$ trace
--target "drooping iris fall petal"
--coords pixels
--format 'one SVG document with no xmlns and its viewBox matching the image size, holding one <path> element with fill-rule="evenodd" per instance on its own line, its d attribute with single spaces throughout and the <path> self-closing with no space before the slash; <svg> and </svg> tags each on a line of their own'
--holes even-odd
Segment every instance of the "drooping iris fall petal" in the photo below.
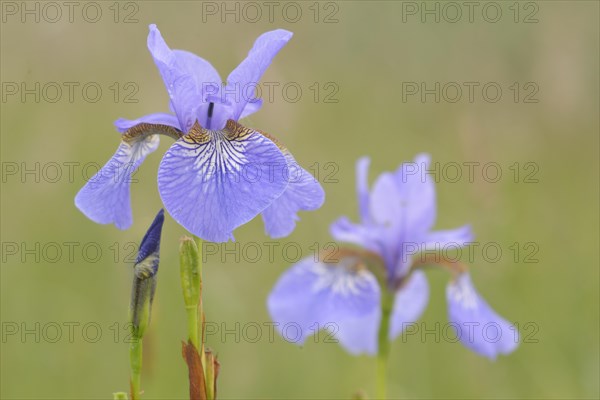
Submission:
<svg viewBox="0 0 600 400">
<path fill-rule="evenodd" d="M 462 344 L 479 354 L 494 360 L 498 354 L 509 354 L 518 347 L 519 339 L 518 332 L 514 326 L 494 311 L 475 289 L 468 273 L 463 273 L 447 286 L 446 294 L 448 305 L 448 318 Z"/>
<path fill-rule="evenodd" d="M 268 301 L 269 312 L 279 331 L 286 340 L 301 344 L 319 329 L 328 329 L 346 350 L 353 354 L 375 354 L 377 346 L 377 333 L 380 317 L 380 289 L 376 279 L 372 273 L 357 264 L 357 259 L 344 258 L 335 263 L 316 262 L 311 256 L 300 261 L 282 275 L 269 296 Z M 299 334 L 292 337 L 292 327 L 298 328 Z"/>
<path fill-rule="evenodd" d="M 425 273 L 421 271 L 416 271 L 409 277 L 407 282 L 400 288 L 396 292 L 391 316 L 389 337 L 392 341 L 403 332 L 408 325 L 416 323 L 420 318 L 428 303 L 429 297 L 429 287 Z"/>
<path fill-rule="evenodd" d="M 296 213 L 301 210 L 305 211 L 319 209 L 322 205 L 325 198 L 324 192 L 319 182 L 308 172 L 297 164 L 293 156 L 285 149 L 286 169 L 285 167 L 284 172 L 289 183 L 285 191 L 262 212 L 262 216 L 267 234 L 274 238 L 279 238 L 287 236 L 294 230 L 296 223 L 299 218 Z"/>
<path fill-rule="evenodd" d="M 159 168 L 158 179 L 159 192 L 165 206 L 173 218 L 192 233 L 206 240 L 217 242 L 222 242 L 233 238 L 233 230 L 255 217 L 283 193 L 288 184 L 284 171 L 286 160 L 276 144 L 261 134 L 238 124 L 230 120 L 224 130 L 218 131 L 206 130 L 197 125 L 187 134 L 171 146 L 164 156 Z"/>
<path fill-rule="evenodd" d="M 132 223 L 132 217 L 130 195 L 131 176 L 148 155 L 157 149 L 159 142 L 158 134 L 163 134 L 177 138 L 181 133 L 172 127 L 164 125 L 158 125 L 141 123 L 126 131 L 122 136 L 122 141 L 114 155 L 84 186 L 75 197 L 75 205 L 89 218 L 95 222 L 103 224 L 113 223 L 120 229 L 128 229 Z"/>
</svg>

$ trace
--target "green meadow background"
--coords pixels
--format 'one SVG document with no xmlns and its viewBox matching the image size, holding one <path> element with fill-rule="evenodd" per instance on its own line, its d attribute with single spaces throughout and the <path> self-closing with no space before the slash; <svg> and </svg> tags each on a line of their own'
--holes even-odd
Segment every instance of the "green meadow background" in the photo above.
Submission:
<svg viewBox="0 0 600 400">
<path fill-rule="evenodd" d="M 258 218 L 235 231 L 236 243 L 211 249 L 204 267 L 204 307 L 213 332 L 207 340 L 220 359 L 219 398 L 348 399 L 359 391 L 374 394 L 375 360 L 366 356 L 352 357 L 323 333 L 300 348 L 270 334 L 266 297 L 279 276 L 297 257 L 295 249 L 308 256 L 331 241 L 327 226 L 342 214 L 357 219 L 353 164 L 363 154 L 372 157 L 371 179 L 424 151 L 439 163 L 437 229 L 448 229 L 470 222 L 481 245 L 474 253 L 471 271 L 478 290 L 498 312 L 519 325 L 523 342 L 515 353 L 492 362 L 472 353 L 443 332 L 447 320 L 444 290 L 450 276 L 440 271 L 429 271 L 431 299 L 415 334 L 405 334 L 393 343 L 389 371 L 390 398 L 599 398 L 599 384 L 598 163 L 599 143 L 599 3 L 591 1 L 496 2 L 482 14 L 487 2 L 477 2 L 472 22 L 463 4 L 460 18 L 447 3 L 426 2 L 361 1 L 276 3 L 271 20 L 266 3 L 234 3 L 183 1 L 76 3 L 71 22 L 65 5 L 60 18 L 45 2 L 2 2 L 1 47 L 2 104 L 0 117 L 2 174 L 1 215 L 1 316 L 2 324 L 0 397 L 7 399 L 102 399 L 128 387 L 127 313 L 132 275 L 131 256 L 161 204 L 156 185 L 158 163 L 171 140 L 162 137 L 160 149 L 143 164 L 132 187 L 133 226 L 125 231 L 91 222 L 73 206 L 74 196 L 97 165 L 107 162 L 120 141 L 112 120 L 168 110 L 168 95 L 146 47 L 147 24 L 156 23 L 170 47 L 189 50 L 209 60 L 224 77 L 244 58 L 258 34 L 279 27 L 295 33 L 262 78 L 274 86 L 274 97 L 244 123 L 277 136 L 304 166 L 318 173 L 328 198 L 320 210 L 303 214 L 292 236 L 278 241 L 271 258 L 267 246 L 275 246 Z M 178 243 L 185 230 L 167 216 L 163 232 L 160 269 L 151 325 L 145 340 L 143 381 L 144 399 L 178 399 L 187 397 L 186 367 L 181 356 L 181 340 L 186 336 L 186 320 L 179 280 Z M 424 82 L 430 90 L 440 81 L 439 103 L 433 95 L 408 95 L 406 91 Z M 502 249 L 501 257 L 481 252 L 486 242 Z M 421 8 L 440 9 L 440 22 L 432 15 L 420 15 Z M 471 102 L 464 82 L 477 82 Z M 21 7 L 39 8 L 39 16 L 23 14 Z M 471 180 L 464 163 L 478 162 Z M 488 22 L 497 8 L 503 12 L 498 22 Z M 491 102 L 499 85 L 503 97 Z M 225 6 L 240 13 L 221 15 Z M 456 85 L 464 90 L 454 103 Z M 461 166 L 462 177 L 456 178 L 456 165 Z M 23 87 L 34 91 L 21 98 Z M 103 91 L 95 101 L 95 87 Z M 74 87 L 70 100 L 67 85 Z"/>
</svg>

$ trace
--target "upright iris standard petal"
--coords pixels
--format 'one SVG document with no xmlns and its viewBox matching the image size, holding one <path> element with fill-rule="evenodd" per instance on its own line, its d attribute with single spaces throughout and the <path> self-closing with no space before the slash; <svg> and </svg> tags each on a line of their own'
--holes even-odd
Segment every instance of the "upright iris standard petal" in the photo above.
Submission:
<svg viewBox="0 0 600 400">
<path fill-rule="evenodd" d="M 515 350 L 518 345 L 518 333 L 515 327 L 496 313 L 476 291 L 468 274 L 463 272 L 453 282 L 449 284 L 446 291 L 448 306 L 448 316 L 461 342 L 467 347 L 479 354 L 494 360 L 498 354 L 507 354 Z"/>
<path fill-rule="evenodd" d="M 302 260 L 283 274 L 275 286 L 268 299 L 269 312 L 279 331 L 286 340 L 302 345 L 305 340 L 319 329 L 323 328 L 329 330 L 346 350 L 353 354 L 367 353 L 374 354 L 377 348 L 377 333 L 380 317 L 380 289 L 375 277 L 354 258 L 344 258 L 335 263 L 316 262 L 312 257 Z"/>
<path fill-rule="evenodd" d="M 408 205 L 405 201 L 404 196 L 392 173 L 383 172 L 376 180 L 370 195 L 369 212 L 375 225 L 382 227 L 396 228 L 401 225 L 406 226 L 405 218 L 409 211 L 406 209 Z M 400 233 L 395 229 L 394 233 Z"/>
<path fill-rule="evenodd" d="M 413 163 L 402 164 L 395 173 L 383 173 L 377 179 L 370 193 L 368 189 L 367 178 L 369 160 L 365 157 L 357 162 L 357 191 L 361 224 L 353 224 L 345 217 L 332 224 L 330 231 L 337 240 L 355 243 L 379 254 L 384 258 L 391 280 L 400 272 L 406 272 L 406 266 L 410 264 L 403 252 L 403 245 L 408 242 L 423 242 L 435 220 L 436 213 L 435 204 L 435 189 L 427 171 L 429 164 L 429 155 L 417 155 Z"/>
<path fill-rule="evenodd" d="M 395 173 L 398 184 L 402 195 L 401 200 L 405 205 L 407 211 L 404 218 L 406 219 L 405 226 L 419 228 L 419 232 L 428 232 L 433 226 L 437 217 L 435 185 L 432 178 L 428 173 L 431 157 L 427 154 L 418 154 L 412 163 L 403 163 Z"/>
<path fill-rule="evenodd" d="M 171 50 L 164 41 L 156 25 L 151 24 L 147 42 L 148 48 L 152 55 L 162 77 L 170 97 L 172 108 L 179 120 L 180 127 L 186 132 L 191 128 L 197 119 L 206 127 L 206 122 L 208 103 L 206 99 L 207 93 L 218 94 L 221 86 L 221 78 L 212 65 L 203 59 L 189 52 L 178 50 Z"/>
<path fill-rule="evenodd" d="M 164 156 L 159 168 L 158 179 L 159 192 L 165 206 L 173 218 L 192 233 L 206 240 L 217 242 L 223 242 L 233 238 L 232 230 L 252 219 L 281 195 L 288 185 L 284 172 L 286 160 L 276 144 L 258 132 L 244 127 L 230 120 L 224 130 L 218 131 L 206 130 L 197 125 L 181 139 L 174 143 Z"/>
<path fill-rule="evenodd" d="M 397 336 L 401 334 L 408 325 L 413 324 L 420 318 L 427 305 L 429 297 L 429 286 L 424 272 L 420 271 L 415 271 L 408 279 L 408 281 L 400 288 L 396 292 L 390 323 L 389 339 L 394 340 Z"/>
<path fill-rule="evenodd" d="M 114 223 L 118 229 L 128 229 L 132 223 L 132 217 L 130 195 L 131 176 L 147 156 L 158 148 L 159 140 L 158 136 L 152 135 L 133 142 L 122 141 L 113 157 L 88 181 L 75 197 L 75 205 L 89 218 L 95 222 L 103 224 Z"/>
<path fill-rule="evenodd" d="M 235 68 L 227 78 L 227 86 L 225 91 L 228 95 L 226 103 L 234 104 L 231 118 L 237 121 L 244 111 L 246 105 L 254 100 L 254 91 L 260 79 L 277 53 L 284 47 L 291 38 L 293 34 L 285 30 L 279 29 L 262 34 L 255 42 L 246 59 Z"/>
<path fill-rule="evenodd" d="M 363 224 L 376 239 L 378 249 L 374 250 L 384 259 L 390 280 L 394 274 L 394 268 L 401 253 L 403 243 L 406 240 L 407 232 L 412 231 L 414 227 L 407 226 L 406 214 L 410 211 L 406 203 L 403 199 L 403 194 L 392 173 L 383 173 L 377 179 L 373 187 L 369 196 L 369 214 L 371 219 L 371 223 Z"/>
<path fill-rule="evenodd" d="M 209 62 L 194 54 L 183 50 L 173 50 L 178 70 L 183 74 L 187 74 L 193 78 L 195 90 L 194 101 L 198 98 L 202 100 L 198 103 L 188 104 L 187 106 L 192 108 L 197 107 L 195 117 L 201 125 L 211 129 L 222 129 L 224 125 L 218 126 L 209 126 L 208 115 L 208 110 L 210 106 L 211 98 L 219 98 L 221 95 L 221 88 L 222 84 L 220 75 Z M 220 119 L 226 122 L 231 116 L 231 112 L 229 107 L 223 107 L 218 101 L 214 106 L 213 115 L 212 119 Z M 192 125 L 196 121 L 192 120 Z"/>
<path fill-rule="evenodd" d="M 263 100 L 261 99 L 254 99 L 256 100 L 247 103 L 241 115 L 240 114 L 240 119 L 243 119 L 256 112 L 261 108 L 263 104 Z"/>
<path fill-rule="evenodd" d="M 286 177 L 289 183 L 283 194 L 271 203 L 262 213 L 266 231 L 272 238 L 279 238 L 287 236 L 295 229 L 296 222 L 299 218 L 296 213 L 300 210 L 315 210 L 322 206 L 325 196 L 324 192 L 319 182 L 308 172 L 299 166 L 292 155 L 286 149 L 284 151 L 287 167 L 285 171 Z"/>
</svg>

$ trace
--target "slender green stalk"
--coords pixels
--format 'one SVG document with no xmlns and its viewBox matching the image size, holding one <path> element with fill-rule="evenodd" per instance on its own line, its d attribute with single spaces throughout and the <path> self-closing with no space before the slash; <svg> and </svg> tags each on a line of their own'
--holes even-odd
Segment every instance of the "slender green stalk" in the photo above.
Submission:
<svg viewBox="0 0 600 400">
<path fill-rule="evenodd" d="M 188 324 L 188 338 L 196 348 L 200 352 L 203 342 L 203 336 L 202 325 L 203 321 L 201 295 L 202 297 L 202 264 L 201 253 L 202 243 L 201 239 L 195 237 L 193 241 L 190 237 L 184 237 L 181 242 L 180 255 L 181 279 Z"/>
<path fill-rule="evenodd" d="M 204 376 L 207 377 L 207 360 L 204 345 L 204 316 L 202 304 L 202 240 L 194 236 L 193 240 L 188 237 L 184 237 L 181 242 L 180 251 L 180 258 L 181 278 L 183 293 L 186 309 L 188 332 L 188 338 L 199 354 Z"/>
<path fill-rule="evenodd" d="M 376 398 L 382 400 L 387 398 L 387 364 L 390 350 L 389 331 L 390 319 L 394 298 L 392 293 L 388 290 L 386 285 L 382 285 L 381 304 L 382 312 L 378 336 L 377 372 L 376 383 Z"/>
<path fill-rule="evenodd" d="M 196 313 L 195 331 L 197 335 L 199 334 L 200 338 L 199 345 L 195 344 L 200 353 L 202 365 L 206 376 L 207 370 L 207 366 L 206 357 L 204 349 L 204 341 L 205 337 L 204 332 L 204 316 L 202 298 L 202 288 L 203 284 L 202 273 L 203 269 L 202 256 L 203 240 L 197 236 L 193 236 L 198 252 L 197 264 L 198 282 L 199 291 L 197 308 Z"/>
<path fill-rule="evenodd" d="M 141 379 L 142 357 L 142 342 L 141 338 L 136 338 L 134 337 L 130 345 L 130 354 L 131 384 L 131 396 L 132 400 L 138 400 L 140 395 Z"/>
<path fill-rule="evenodd" d="M 376 390 L 376 399 L 382 400 L 387 398 L 387 381 L 386 377 L 387 371 L 387 358 L 378 354 L 377 359 L 377 367 Z"/>
<path fill-rule="evenodd" d="M 200 349 L 199 332 L 199 328 L 198 315 L 199 313 L 198 306 L 190 306 L 186 307 L 188 326 L 188 338 L 192 344 L 197 348 L 195 349 Z"/>
</svg>

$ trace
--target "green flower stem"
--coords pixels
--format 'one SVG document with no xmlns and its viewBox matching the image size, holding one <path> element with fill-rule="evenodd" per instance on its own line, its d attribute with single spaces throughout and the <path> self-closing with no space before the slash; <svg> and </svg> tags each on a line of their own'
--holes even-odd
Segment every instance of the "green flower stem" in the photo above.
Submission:
<svg viewBox="0 0 600 400">
<path fill-rule="evenodd" d="M 205 337 L 204 332 L 204 317 L 202 297 L 202 269 L 203 271 L 202 256 L 203 240 L 197 236 L 193 236 L 198 252 L 197 266 L 198 280 L 198 301 L 196 313 L 196 323 L 195 321 L 197 335 L 199 334 L 200 339 L 199 342 L 199 346 L 195 344 L 200 353 L 201 361 L 206 377 L 207 369 L 204 341 Z"/>
<path fill-rule="evenodd" d="M 188 337 L 190 341 L 196 348 L 196 349 L 200 350 L 199 333 L 199 321 L 198 323 L 199 305 L 195 306 L 188 306 L 186 307 L 188 326 Z"/>
<path fill-rule="evenodd" d="M 198 351 L 201 361 L 205 377 L 206 375 L 206 357 L 204 353 L 204 319 L 202 305 L 202 239 L 194 236 L 193 240 L 188 237 L 183 237 L 180 248 L 180 261 L 182 289 L 186 308 L 188 331 L 188 339 Z"/>
<path fill-rule="evenodd" d="M 393 294 L 387 287 L 387 285 L 382 285 L 381 302 L 382 312 L 378 336 L 377 372 L 376 385 L 376 399 L 387 399 L 387 365 L 390 348 L 389 334 L 390 318 L 392 310 L 394 298 Z"/>
<path fill-rule="evenodd" d="M 131 396 L 132 400 L 136 400 L 139 399 L 140 392 L 142 360 L 142 342 L 141 338 L 134 337 L 130 345 L 130 358 L 131 380 Z"/>
</svg>

